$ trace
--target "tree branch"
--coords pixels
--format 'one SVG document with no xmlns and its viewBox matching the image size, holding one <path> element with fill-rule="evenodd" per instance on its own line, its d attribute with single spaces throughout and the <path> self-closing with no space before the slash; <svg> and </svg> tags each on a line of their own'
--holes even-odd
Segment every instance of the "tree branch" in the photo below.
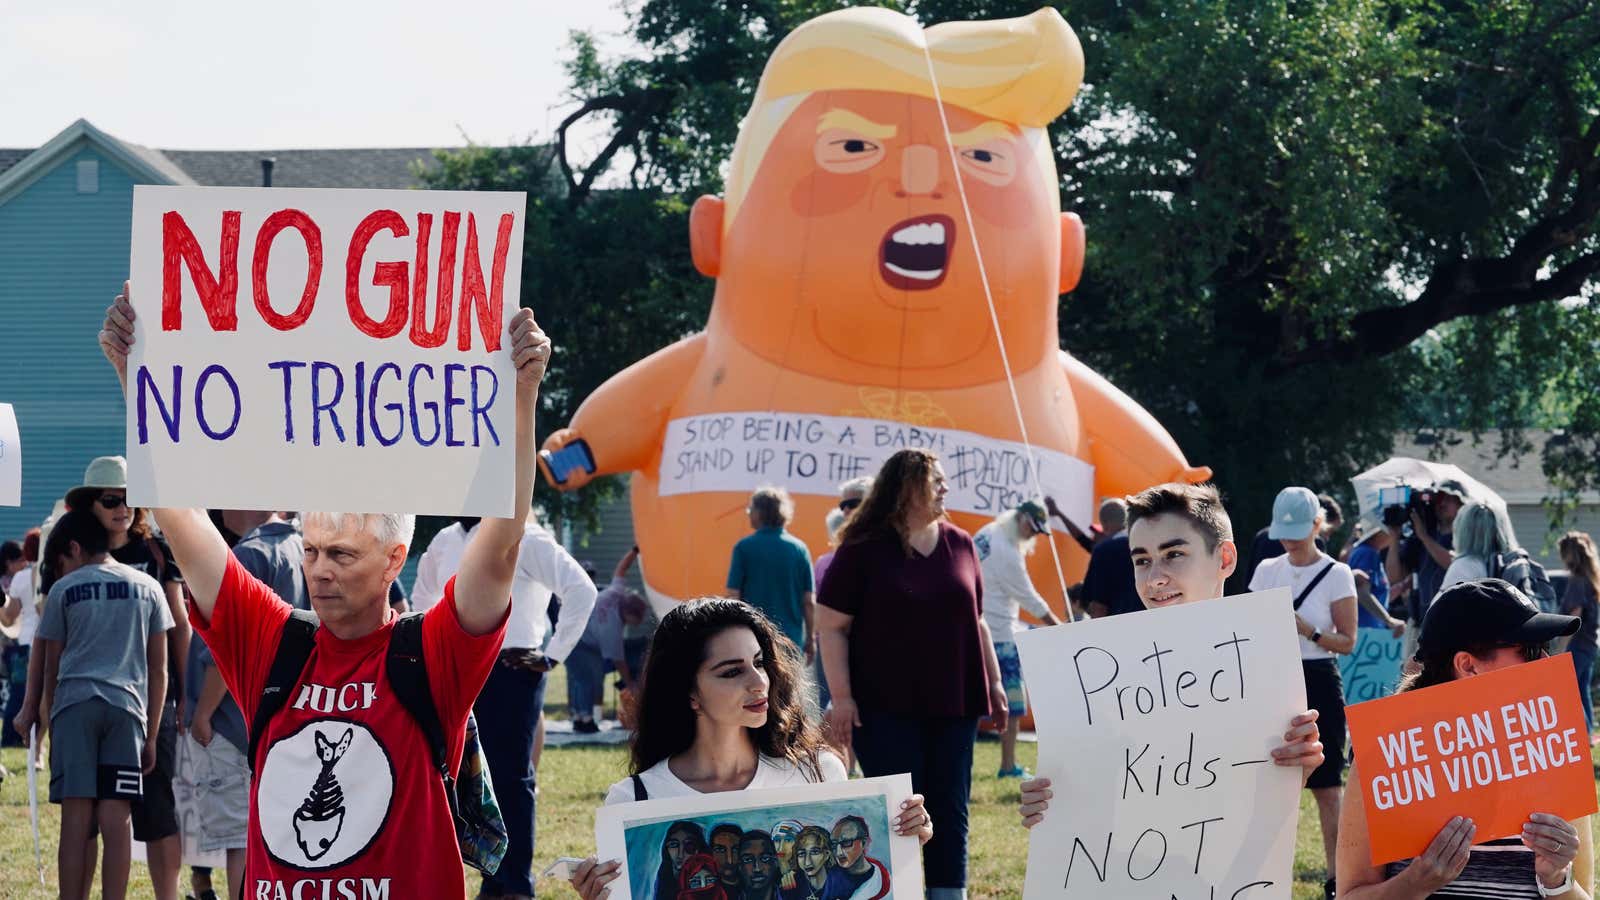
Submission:
<svg viewBox="0 0 1600 900">
<path fill-rule="evenodd" d="M 575 178 L 567 150 L 567 133 L 569 128 L 593 112 L 604 110 L 621 111 L 628 98 L 620 94 L 609 94 L 588 99 L 575 111 L 563 119 L 556 132 L 556 155 L 568 188 L 568 202 L 570 207 L 582 202 L 583 197 L 573 198 L 580 193 L 586 198 L 588 191 L 587 185 L 592 185 L 594 178 L 594 163 L 586 169 L 582 184 Z"/>
<path fill-rule="evenodd" d="M 1437 266 L 1421 296 L 1409 303 L 1360 313 L 1352 318 L 1350 333 L 1314 344 L 1280 362 L 1281 368 L 1296 368 L 1303 365 L 1326 362 L 1348 362 L 1382 356 L 1405 347 L 1433 327 L 1458 317 L 1482 315 L 1510 308 L 1571 297 L 1580 293 L 1589 280 L 1600 272 L 1600 250 L 1577 258 L 1543 280 L 1524 276 L 1521 267 L 1508 258 L 1455 261 Z"/>
<path fill-rule="evenodd" d="M 557 154 L 568 186 L 567 207 L 574 210 L 587 200 L 598 177 L 605 172 L 612 160 L 623 148 L 632 146 L 637 153 L 639 138 L 652 115 L 666 104 L 669 92 L 660 88 L 638 90 L 624 94 L 611 94 L 592 98 L 563 120 L 557 131 Z M 575 177 L 567 152 L 566 135 L 568 129 L 584 117 L 598 110 L 609 110 L 619 113 L 618 127 L 604 148 L 583 170 L 581 177 Z"/>
</svg>

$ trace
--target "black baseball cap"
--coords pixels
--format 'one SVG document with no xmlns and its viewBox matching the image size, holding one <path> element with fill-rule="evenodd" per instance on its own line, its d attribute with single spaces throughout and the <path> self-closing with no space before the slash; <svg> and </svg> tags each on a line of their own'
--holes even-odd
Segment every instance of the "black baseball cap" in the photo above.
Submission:
<svg viewBox="0 0 1600 900">
<path fill-rule="evenodd" d="M 1541 612 L 1533 601 L 1514 585 L 1500 579 L 1486 578 L 1458 583 L 1441 591 L 1435 598 L 1425 614 L 1419 639 L 1417 659 L 1434 652 L 1449 652 L 1475 646 L 1543 644 L 1558 637 L 1572 635 L 1580 628 L 1579 617 Z"/>
</svg>

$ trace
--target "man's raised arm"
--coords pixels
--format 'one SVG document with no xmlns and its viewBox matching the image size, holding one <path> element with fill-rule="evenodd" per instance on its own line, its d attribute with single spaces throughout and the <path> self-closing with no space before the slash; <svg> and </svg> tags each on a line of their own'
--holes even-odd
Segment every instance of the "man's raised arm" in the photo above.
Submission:
<svg viewBox="0 0 1600 900">
<path fill-rule="evenodd" d="M 515 423 L 515 480 L 514 513 L 511 518 L 484 518 L 467 545 L 457 575 L 455 595 L 456 613 L 462 629 L 477 636 L 494 630 L 504 616 L 511 599 L 511 591 L 537 471 L 537 451 L 535 419 L 539 387 L 551 354 L 551 343 L 535 322 L 531 310 L 522 309 L 514 316 L 509 327 L 513 362 L 517 371 Z"/>
<path fill-rule="evenodd" d="M 212 614 L 225 568 L 229 549 L 203 509 L 154 509 L 155 520 L 170 546 L 199 611 L 208 621 Z M 127 355 L 134 342 L 133 325 L 135 313 L 128 295 L 130 286 L 124 281 L 123 290 L 108 309 L 98 338 L 102 351 L 115 370 L 125 394 L 127 385 Z"/>
</svg>

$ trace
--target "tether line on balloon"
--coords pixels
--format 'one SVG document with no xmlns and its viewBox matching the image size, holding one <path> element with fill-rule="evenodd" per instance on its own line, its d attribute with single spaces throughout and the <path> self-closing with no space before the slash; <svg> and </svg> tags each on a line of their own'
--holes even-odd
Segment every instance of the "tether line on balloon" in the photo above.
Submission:
<svg viewBox="0 0 1600 900">
<path fill-rule="evenodd" d="M 925 37 L 922 48 L 948 154 L 964 217 L 967 232 L 970 236 L 991 323 L 1000 355 L 1012 404 L 1022 441 L 1030 463 L 1034 493 L 1042 500 L 1045 496 L 1039 477 L 1040 459 L 1030 440 L 1004 338 L 1002 334 L 981 248 L 976 232 L 968 198 L 933 62 Z M 1075 621 L 1059 552 L 1052 534 L 1046 533 L 1046 537 L 1063 599 L 1066 621 Z"/>
</svg>

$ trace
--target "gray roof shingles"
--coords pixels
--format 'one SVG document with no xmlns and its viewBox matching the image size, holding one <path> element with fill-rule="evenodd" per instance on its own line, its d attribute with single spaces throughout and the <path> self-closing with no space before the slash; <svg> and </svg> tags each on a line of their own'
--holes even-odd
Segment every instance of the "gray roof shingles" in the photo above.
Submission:
<svg viewBox="0 0 1600 900">
<path fill-rule="evenodd" d="M 438 163 L 431 148 L 380 148 L 373 149 L 274 150 L 262 151 L 210 151 L 166 150 L 160 151 L 199 184 L 210 186 L 258 186 L 262 184 L 262 159 L 274 158 L 273 187 L 401 189 L 422 186 L 414 173 L 414 168 L 437 169 Z"/>
<path fill-rule="evenodd" d="M 33 152 L 33 148 L 0 148 L 0 175 Z"/>
</svg>

